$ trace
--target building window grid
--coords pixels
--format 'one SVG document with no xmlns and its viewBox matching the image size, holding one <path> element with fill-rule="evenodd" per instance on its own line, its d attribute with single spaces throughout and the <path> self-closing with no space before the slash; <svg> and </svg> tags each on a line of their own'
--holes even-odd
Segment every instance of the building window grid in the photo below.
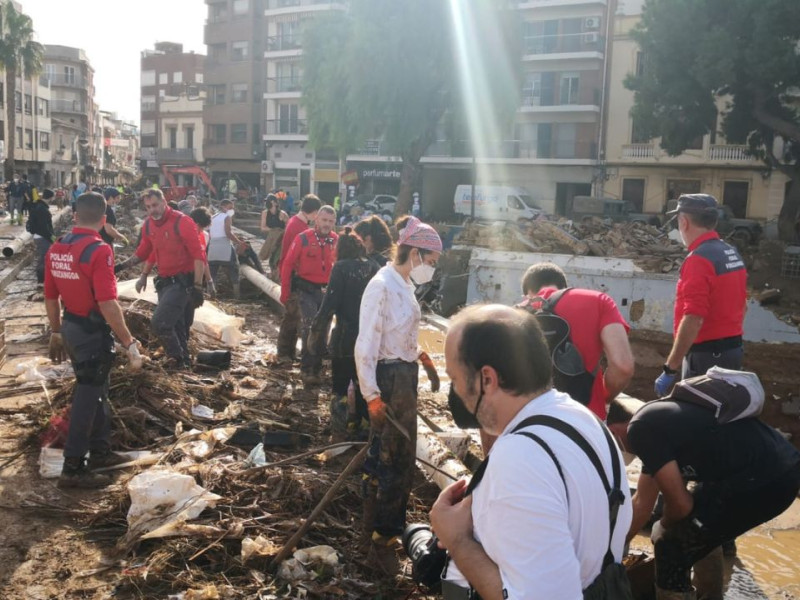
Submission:
<svg viewBox="0 0 800 600">
<path fill-rule="evenodd" d="M 248 84 L 244 83 L 234 83 L 231 87 L 231 101 L 234 103 L 246 103 L 248 96 Z"/>
<path fill-rule="evenodd" d="M 231 43 L 231 60 L 236 61 L 242 61 L 247 60 L 248 56 L 249 43 L 246 41 L 236 41 Z"/>
<path fill-rule="evenodd" d="M 247 143 L 247 124 L 241 123 L 231 124 L 230 135 L 230 143 Z"/>
</svg>

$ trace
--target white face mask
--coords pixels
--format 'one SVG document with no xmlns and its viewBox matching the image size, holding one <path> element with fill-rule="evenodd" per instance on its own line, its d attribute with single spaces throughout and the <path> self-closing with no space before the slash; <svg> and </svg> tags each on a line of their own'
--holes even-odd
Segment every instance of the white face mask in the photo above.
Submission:
<svg viewBox="0 0 800 600">
<path fill-rule="evenodd" d="M 235 212 L 233 208 L 232 208 L 228 210 L 226 214 L 231 217 L 234 216 Z"/>
<path fill-rule="evenodd" d="M 414 268 L 412 260 L 412 268 L 410 272 L 410 277 L 417 286 L 430 282 L 433 277 L 435 270 L 433 266 L 427 264 L 423 261 Z"/>
</svg>

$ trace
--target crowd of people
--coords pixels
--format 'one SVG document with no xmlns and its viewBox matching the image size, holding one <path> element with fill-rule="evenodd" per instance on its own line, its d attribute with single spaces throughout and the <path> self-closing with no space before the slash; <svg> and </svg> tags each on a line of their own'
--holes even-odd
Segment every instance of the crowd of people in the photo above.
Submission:
<svg viewBox="0 0 800 600">
<path fill-rule="evenodd" d="M 722 598 L 721 546 L 788 508 L 800 488 L 800 453 L 777 432 L 751 416 L 722 423 L 713 410 L 679 399 L 674 390 L 717 366 L 736 372 L 742 368 L 746 273 L 740 255 L 714 232 L 717 201 L 706 194 L 682 195 L 673 215 L 688 253 L 676 288 L 674 345 L 654 386 L 653 401 L 646 403 L 620 395 L 634 376 L 634 361 L 626 322 L 613 299 L 603 292 L 571 287 L 563 270 L 551 262 L 531 265 L 521 281 L 523 300 L 516 306 L 482 305 L 465 308 L 450 322 L 444 357 L 451 384 L 449 401 L 459 426 L 479 428 L 485 459 L 469 483 L 460 480 L 444 490 L 430 511 L 431 526 L 448 557 L 441 582 L 444 598 L 632 598 L 622 563 L 629 540 L 651 522 L 658 599 Z M 293 216 L 278 196 L 268 196 L 260 224 L 266 240 L 255 260 L 280 281 L 283 313 L 278 340 L 276 366 L 293 364 L 300 340 L 299 367 L 305 388 L 331 384 L 330 423 L 332 434 L 369 443 L 362 479 L 365 533 L 376 551 L 393 551 L 404 531 L 415 466 L 420 366 L 436 392 L 440 381 L 434 362 L 419 346 L 421 310 L 414 290 L 432 279 L 444 245 L 435 228 L 412 216 L 397 221 L 394 234 L 376 215 L 336 232 L 336 210 L 308 193 Z M 75 198 L 75 229 L 42 252 L 46 310 L 52 331 L 50 353 L 54 360 L 71 359 L 77 383 L 60 487 L 98 487 L 109 482 L 97 469 L 122 459 L 109 448 L 108 377 L 113 357 L 112 332 L 128 355 L 131 368 L 141 368 L 140 346 L 131 335 L 117 300 L 115 272 L 143 263 L 136 290 L 145 289 L 152 270 L 158 301 L 150 326 L 164 348 L 168 369 L 190 369 L 189 327 L 223 266 L 238 298 L 238 257 L 247 255 L 247 245 L 233 231 L 234 201 L 223 200 L 216 215 L 190 201 L 170 208 L 159 189 L 144 193 L 145 219 L 134 256 L 115 265 L 112 244 L 124 237 L 113 226 L 113 188 L 102 193 L 87 191 Z M 624 455 L 637 455 L 644 465 L 634 494 L 628 489 Z M 331 358 L 330 380 L 324 382 L 323 358 Z M 52 222 L 36 233 L 52 242 Z"/>
</svg>

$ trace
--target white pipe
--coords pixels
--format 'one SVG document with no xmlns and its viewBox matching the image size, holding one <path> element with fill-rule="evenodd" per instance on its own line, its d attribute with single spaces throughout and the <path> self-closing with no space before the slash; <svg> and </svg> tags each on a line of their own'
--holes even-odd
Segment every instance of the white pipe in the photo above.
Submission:
<svg viewBox="0 0 800 600">
<path fill-rule="evenodd" d="M 275 301 L 280 303 L 281 289 L 280 285 L 272 281 L 248 265 L 242 265 L 240 268 L 240 274 Z"/>
<path fill-rule="evenodd" d="M 10 258 L 21 251 L 27 244 L 31 242 L 33 238 L 32 234 L 26 231 L 21 234 L 17 237 L 4 245 L 2 249 L 3 257 Z M 53 221 L 55 226 L 58 227 L 66 218 L 72 214 L 72 210 L 71 207 L 65 207 L 53 215 Z"/>
</svg>

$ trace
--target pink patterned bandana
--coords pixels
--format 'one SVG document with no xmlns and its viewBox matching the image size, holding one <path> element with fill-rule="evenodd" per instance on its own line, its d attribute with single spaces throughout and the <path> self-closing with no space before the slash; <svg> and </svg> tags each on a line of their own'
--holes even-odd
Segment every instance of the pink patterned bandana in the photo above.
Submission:
<svg viewBox="0 0 800 600">
<path fill-rule="evenodd" d="M 425 250 L 436 252 L 442 252 L 442 242 L 438 234 L 434 228 L 429 225 L 422 223 L 417 217 L 410 217 L 405 228 L 401 231 L 398 241 L 398 245 L 406 245 Z"/>
</svg>

